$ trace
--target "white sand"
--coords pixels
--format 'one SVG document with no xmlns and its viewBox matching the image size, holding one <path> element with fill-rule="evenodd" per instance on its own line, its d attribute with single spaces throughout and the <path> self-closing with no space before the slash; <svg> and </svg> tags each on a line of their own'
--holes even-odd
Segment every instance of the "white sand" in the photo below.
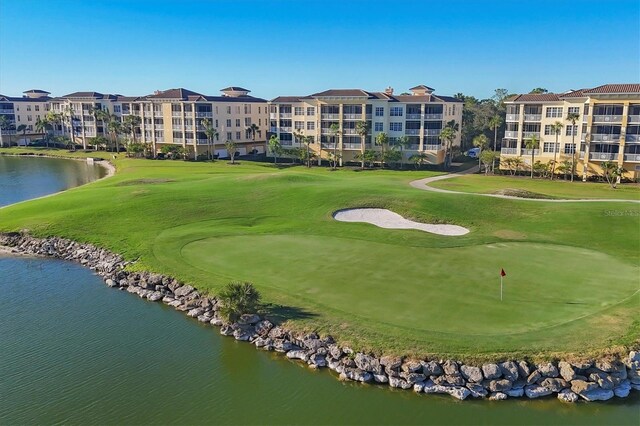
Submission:
<svg viewBox="0 0 640 426">
<path fill-rule="evenodd" d="M 435 224 L 428 224 L 415 222 L 407 219 L 398 214 L 386 209 L 372 208 L 361 208 L 357 209 L 347 209 L 338 211 L 334 215 L 334 219 L 344 222 L 362 222 L 369 223 L 382 228 L 391 229 L 415 229 L 440 235 L 451 236 L 460 236 L 469 233 L 468 229 L 457 225 Z"/>
</svg>

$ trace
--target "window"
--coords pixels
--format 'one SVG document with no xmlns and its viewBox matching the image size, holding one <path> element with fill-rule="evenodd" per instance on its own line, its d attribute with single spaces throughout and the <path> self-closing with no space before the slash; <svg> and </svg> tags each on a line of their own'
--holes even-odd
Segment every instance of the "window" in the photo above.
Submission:
<svg viewBox="0 0 640 426">
<path fill-rule="evenodd" d="M 297 130 L 303 130 L 304 128 L 304 122 L 302 121 L 295 121 L 294 124 L 294 128 Z"/>
<path fill-rule="evenodd" d="M 227 119 L 226 121 L 226 125 L 227 127 L 231 127 L 231 119 Z"/>
<path fill-rule="evenodd" d="M 172 124 L 174 127 L 177 126 L 181 126 L 182 124 L 182 119 L 180 118 L 173 118 L 172 120 Z"/>
<path fill-rule="evenodd" d="M 251 114 L 251 105 L 249 104 L 245 104 L 244 107 L 244 113 L 247 114 Z"/>
<path fill-rule="evenodd" d="M 26 108 L 28 109 L 26 109 L 28 112 L 31 111 L 31 106 L 29 105 L 28 104 Z"/>
<path fill-rule="evenodd" d="M 452 107 L 452 114 L 455 115 L 456 113 L 456 107 L 455 103 Z"/>
<path fill-rule="evenodd" d="M 121 106 L 119 105 L 114 105 L 114 113 L 121 113 Z"/>
<path fill-rule="evenodd" d="M 227 140 L 232 140 L 232 134 L 231 132 L 227 132 Z"/>
<path fill-rule="evenodd" d="M 217 129 L 218 125 L 218 121 L 216 118 L 215 122 L 215 126 Z"/>
<path fill-rule="evenodd" d="M 240 127 L 241 125 L 241 121 L 240 119 L 236 119 L 235 122 L 235 127 Z"/>
<path fill-rule="evenodd" d="M 544 132 L 545 135 L 553 135 L 555 134 L 553 130 L 553 126 L 551 125 L 545 125 Z"/>
<path fill-rule="evenodd" d="M 390 125 L 389 130 L 392 131 L 402 131 L 403 127 L 402 122 L 391 122 Z"/>
<path fill-rule="evenodd" d="M 261 120 L 261 118 L 259 118 L 258 126 L 261 126 L 262 125 Z"/>
<path fill-rule="evenodd" d="M 547 107 L 546 110 L 546 117 L 549 118 L 558 117 L 562 117 L 563 109 L 562 107 Z"/>
<path fill-rule="evenodd" d="M 32 116 L 30 115 L 27 116 L 27 121 L 32 121 Z"/>
<path fill-rule="evenodd" d="M 307 130 L 315 130 L 315 122 L 307 122 Z"/>
<path fill-rule="evenodd" d="M 304 107 L 295 107 L 294 110 L 294 115 L 299 116 L 303 116 L 304 114 Z"/>
<path fill-rule="evenodd" d="M 236 132 L 236 140 L 240 140 L 241 138 L 241 132 Z"/>
<path fill-rule="evenodd" d="M 216 106 L 215 109 L 215 114 L 218 115 L 219 114 L 218 110 L 218 106 Z"/>
<path fill-rule="evenodd" d="M 35 105 L 35 111 L 39 111 L 40 109 L 39 105 Z"/>
<path fill-rule="evenodd" d="M 403 108 L 401 107 L 391 107 L 390 110 L 390 116 L 403 116 Z"/>
<path fill-rule="evenodd" d="M 239 114 L 240 114 L 241 111 L 240 106 L 237 106 L 236 109 L 236 113 Z"/>
<path fill-rule="evenodd" d="M 569 143 L 564 145 L 564 153 L 567 154 L 572 154 L 575 152 L 575 148 L 576 144 L 574 142 L 573 144 Z"/>
<path fill-rule="evenodd" d="M 379 117 L 383 117 L 384 115 L 384 107 L 376 107 L 375 110 L 375 116 Z"/>
<path fill-rule="evenodd" d="M 315 107 L 307 107 L 307 115 L 310 116 L 314 116 L 315 114 Z"/>
<path fill-rule="evenodd" d="M 227 106 L 226 111 L 227 114 L 231 114 L 231 106 Z"/>
<path fill-rule="evenodd" d="M 566 136 L 578 135 L 577 134 L 577 125 L 573 126 L 572 125 L 568 125 L 567 127 L 566 125 Z"/>
<path fill-rule="evenodd" d="M 559 150 L 559 144 L 545 142 L 543 145 L 543 152 L 554 152 L 554 145 L 557 153 Z"/>
<path fill-rule="evenodd" d="M 580 114 L 580 108 L 578 107 L 569 107 L 568 109 L 568 113 L 571 114 Z"/>
<path fill-rule="evenodd" d="M 244 120 L 245 127 L 246 126 L 248 127 L 251 126 L 251 119 L 250 117 L 246 117 Z"/>
<path fill-rule="evenodd" d="M 375 122 L 374 125 L 374 130 L 378 132 L 380 132 L 384 131 L 384 123 L 382 122 Z"/>
<path fill-rule="evenodd" d="M 589 105 L 584 105 L 583 114 L 584 115 L 586 116 L 589 115 Z"/>
</svg>

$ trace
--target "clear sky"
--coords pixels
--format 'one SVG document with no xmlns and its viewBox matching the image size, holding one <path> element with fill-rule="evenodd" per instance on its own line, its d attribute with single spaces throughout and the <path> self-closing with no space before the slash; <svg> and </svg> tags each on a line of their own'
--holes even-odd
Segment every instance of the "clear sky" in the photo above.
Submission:
<svg viewBox="0 0 640 426">
<path fill-rule="evenodd" d="M 640 0 L 586 0 L 484 1 L 460 0 L 414 1 L 334 0 L 268 1 L 217 1 L 25 0 L 0 0 L 0 93 L 16 97 L 29 88 L 45 89 L 58 96 L 78 90 L 143 96 L 159 89 L 182 87 L 213 96 L 221 88 L 231 85 L 247 87 L 255 96 L 270 98 L 280 95 L 304 95 L 331 88 L 361 88 L 378 92 L 391 85 L 399 93 L 418 84 L 428 84 L 441 94 L 450 95 L 460 92 L 482 98 L 491 96 L 495 88 L 502 87 L 515 94 L 541 86 L 555 92 L 610 83 L 640 82 Z"/>
</svg>

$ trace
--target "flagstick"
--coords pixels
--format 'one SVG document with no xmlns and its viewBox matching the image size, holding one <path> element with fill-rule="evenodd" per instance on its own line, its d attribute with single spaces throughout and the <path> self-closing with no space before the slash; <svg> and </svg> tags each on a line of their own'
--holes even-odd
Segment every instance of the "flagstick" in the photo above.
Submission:
<svg viewBox="0 0 640 426">
<path fill-rule="evenodd" d="M 500 295 L 500 299 L 502 302 L 503 298 L 503 277 L 501 274 L 500 282 L 501 280 Z"/>
</svg>

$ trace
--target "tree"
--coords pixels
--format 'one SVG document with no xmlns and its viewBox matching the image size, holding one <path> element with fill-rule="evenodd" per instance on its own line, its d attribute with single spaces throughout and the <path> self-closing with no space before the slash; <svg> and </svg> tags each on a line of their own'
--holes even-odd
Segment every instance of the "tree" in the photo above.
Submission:
<svg viewBox="0 0 640 426">
<path fill-rule="evenodd" d="M 282 153 L 282 147 L 280 142 L 276 135 L 271 135 L 271 136 L 268 142 L 269 151 L 273 154 L 274 158 L 274 164 L 278 165 L 277 164 L 277 159 Z"/>
<path fill-rule="evenodd" d="M 218 139 L 218 134 L 217 130 L 213 126 L 211 120 L 206 118 L 201 120 L 201 124 L 204 130 L 203 130 L 207 139 L 207 149 L 208 159 L 213 161 L 213 148 L 215 147 L 214 143 L 214 139 Z"/>
<path fill-rule="evenodd" d="M 61 113 L 57 113 L 53 111 L 49 111 L 46 116 L 46 119 L 50 124 L 55 131 L 55 125 L 59 125 L 62 130 L 62 136 L 64 136 L 64 132 L 65 133 L 63 124 L 64 120 L 63 116 Z M 55 132 L 54 130 L 54 134 L 55 136 Z"/>
<path fill-rule="evenodd" d="M 98 122 L 101 122 L 103 129 L 103 133 L 107 133 L 104 131 L 105 123 L 105 119 L 109 116 L 109 112 L 106 110 L 104 110 L 100 107 L 91 107 L 90 110 L 91 115 L 93 116 L 95 121 L 96 127 L 96 134 L 98 137 L 97 132 L 97 126 Z M 94 145 L 94 147 L 97 151 L 97 145 Z M 93 140 L 95 141 L 95 137 Z"/>
<path fill-rule="evenodd" d="M 63 112 L 63 119 L 67 119 L 70 127 L 70 137 L 72 144 L 72 148 L 75 152 L 75 129 L 73 123 L 74 109 L 70 106 L 66 106 Z M 83 149 L 86 150 L 86 142 L 83 137 Z"/>
<path fill-rule="evenodd" d="M 566 118 L 567 121 L 571 122 L 572 126 L 571 132 L 572 134 L 572 149 L 571 172 L 571 181 L 573 182 L 576 169 L 575 165 L 576 163 L 576 148 L 575 143 L 576 123 L 579 118 L 579 113 L 569 112 Z"/>
<path fill-rule="evenodd" d="M 23 140 L 24 139 L 26 138 L 26 134 L 27 126 L 24 124 L 22 124 L 18 126 L 16 130 L 18 131 L 16 132 L 22 132 L 23 136 Z M 25 144 L 26 146 L 26 142 L 25 140 Z"/>
<path fill-rule="evenodd" d="M 133 143 L 137 143 L 136 136 L 136 128 L 140 126 L 141 122 L 141 117 L 136 115 L 128 115 L 124 118 L 123 125 L 125 132 L 131 135 Z"/>
<path fill-rule="evenodd" d="M 385 152 L 384 157 L 382 157 L 382 161 L 387 163 L 390 164 L 394 163 L 396 166 L 400 164 L 402 155 L 399 149 L 396 148 L 396 146 L 393 146 Z"/>
<path fill-rule="evenodd" d="M 356 123 L 356 132 L 361 138 L 361 154 L 364 154 L 366 145 L 366 139 L 369 133 L 370 128 L 366 121 L 360 121 Z M 365 166 L 364 155 L 362 155 L 361 162 L 361 167 L 363 170 Z"/>
<path fill-rule="evenodd" d="M 3 130 L 7 130 L 11 127 L 11 123 L 9 119 L 8 119 L 6 115 L 0 115 L 0 146 L 4 147 L 4 135 Z M 10 147 L 11 144 L 9 140 L 8 146 Z"/>
<path fill-rule="evenodd" d="M 384 132 L 380 132 L 382 133 L 377 134 L 375 140 L 375 144 L 381 147 L 381 154 L 380 158 L 381 164 L 381 168 L 384 168 L 385 154 L 385 148 L 388 143 L 389 139 L 386 133 Z"/>
<path fill-rule="evenodd" d="M 330 127 L 330 132 L 332 136 L 333 142 L 333 164 L 332 169 L 336 171 L 338 162 L 337 148 L 339 137 L 340 136 L 342 132 L 341 133 L 340 127 L 338 123 L 333 123 Z"/>
<path fill-rule="evenodd" d="M 231 164 L 235 164 L 235 156 L 237 152 L 237 146 L 235 142 L 230 140 L 225 141 L 225 146 L 229 155 L 231 160 Z"/>
<path fill-rule="evenodd" d="M 419 153 L 412 155 L 409 159 L 410 162 L 414 163 L 415 168 L 417 169 L 427 162 L 428 158 L 428 155 L 424 152 L 419 152 Z"/>
<path fill-rule="evenodd" d="M 358 153 L 355 157 L 356 160 L 360 160 L 364 163 L 369 167 L 373 167 L 373 165 L 378 158 L 378 153 L 375 151 L 371 149 L 366 149 L 364 153 Z"/>
<path fill-rule="evenodd" d="M 444 163 L 445 170 L 450 164 L 450 160 L 451 146 L 456 137 L 456 133 L 459 127 L 458 123 L 454 120 L 450 120 L 442 130 L 439 136 L 440 140 L 445 144 Z"/>
<path fill-rule="evenodd" d="M 252 134 L 252 140 L 255 141 L 257 130 L 258 132 L 259 128 L 255 123 L 252 123 L 248 128 L 247 130 Z"/>
<path fill-rule="evenodd" d="M 533 89 L 528 93 L 531 94 L 543 94 L 548 93 L 548 90 L 544 88 L 538 87 Z"/>
<path fill-rule="evenodd" d="M 501 115 L 495 114 L 496 115 L 492 116 L 488 123 L 490 129 L 494 130 L 493 151 L 497 151 L 497 142 L 498 130 L 502 125 L 504 121 Z M 492 164 L 492 171 L 495 167 L 495 164 L 496 163 Z"/>
<path fill-rule="evenodd" d="M 567 174 L 571 169 L 571 162 L 565 158 L 560 163 L 557 167 L 557 170 L 561 173 L 563 173 L 563 180 L 566 180 L 567 176 Z"/>
<path fill-rule="evenodd" d="M 119 138 L 122 133 L 122 123 L 118 119 L 118 117 L 114 115 L 110 115 L 108 119 L 107 128 L 110 136 L 116 148 L 116 153 L 120 153 L 119 144 Z"/>
<path fill-rule="evenodd" d="M 514 175 L 517 173 L 524 164 L 524 161 L 521 156 L 517 156 L 519 157 L 512 158 L 512 165 L 514 169 L 513 174 Z"/>
<path fill-rule="evenodd" d="M 557 155 L 558 147 L 558 139 L 560 134 L 561 134 L 563 127 L 564 126 L 562 122 L 558 121 L 556 121 L 551 127 L 552 130 L 555 135 L 554 155 L 552 168 L 551 170 L 550 179 L 553 180 L 555 172 Z"/>
<path fill-rule="evenodd" d="M 549 172 L 549 164 L 547 163 L 543 163 L 538 160 L 537 160 L 533 166 L 533 170 L 537 173 L 539 177 L 544 178 L 546 177 Z"/>
<path fill-rule="evenodd" d="M 628 171 L 623 168 L 619 166 L 617 162 L 613 161 L 606 161 L 601 164 L 603 176 L 613 189 L 616 189 L 617 185 L 620 181 L 621 177 Z"/>
<path fill-rule="evenodd" d="M 44 134 L 43 135 L 44 140 L 47 148 L 49 147 L 49 135 L 48 131 L 50 127 L 50 124 L 46 116 L 44 118 L 40 117 L 37 118 L 35 124 L 35 128 L 36 132 Z"/>
<path fill-rule="evenodd" d="M 247 282 L 242 283 L 238 282 L 231 282 L 222 289 L 219 295 L 219 300 L 221 303 L 221 307 L 219 311 L 221 315 L 226 321 L 233 322 L 237 321 L 243 313 L 254 313 L 259 309 L 261 296 L 258 290 L 251 283 Z"/>
<path fill-rule="evenodd" d="M 534 133 L 529 139 L 525 140 L 525 145 L 527 150 L 528 148 L 531 152 L 531 179 L 533 179 L 534 175 L 534 166 L 535 150 L 538 149 L 539 145 L 539 138 Z"/>
<path fill-rule="evenodd" d="M 404 150 L 410 146 L 411 142 L 409 136 L 405 135 L 403 135 L 396 140 L 396 143 L 400 151 L 400 168 L 402 169 L 404 165 Z"/>
<path fill-rule="evenodd" d="M 91 144 L 97 149 L 100 147 L 105 147 L 105 150 L 110 141 L 106 137 L 102 135 L 98 135 L 98 136 L 89 139 Z"/>
<path fill-rule="evenodd" d="M 478 154 L 478 159 L 479 173 L 481 170 L 481 156 L 483 152 L 487 149 L 489 144 L 488 139 L 484 134 L 482 134 L 477 136 L 473 139 L 473 143 L 474 147 L 476 147 L 480 149 L 479 153 Z M 485 173 L 489 171 L 485 169 Z M 485 167 L 487 167 L 486 165 L 485 163 Z"/>
<path fill-rule="evenodd" d="M 487 175 L 497 156 L 497 152 L 488 150 L 484 150 L 486 151 L 481 151 L 479 158 L 485 166 L 485 174 Z M 483 136 L 485 135 L 480 135 Z"/>
</svg>

